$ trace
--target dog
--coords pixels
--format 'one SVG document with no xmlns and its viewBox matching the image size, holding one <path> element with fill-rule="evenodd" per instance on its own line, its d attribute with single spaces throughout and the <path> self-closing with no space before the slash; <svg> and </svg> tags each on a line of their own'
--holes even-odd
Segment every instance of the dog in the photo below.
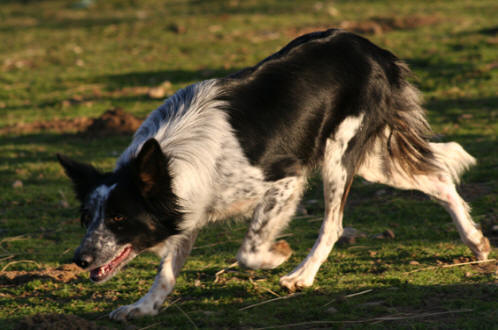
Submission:
<svg viewBox="0 0 498 330">
<path fill-rule="evenodd" d="M 89 272 L 93 282 L 105 282 L 140 253 L 147 250 L 157 253 L 162 259 L 155 281 L 148 293 L 135 303 L 120 307 L 109 314 L 111 319 L 120 320 L 156 314 L 175 284 L 175 279 L 191 250 L 199 230 L 209 223 L 228 218 L 251 217 L 248 231 L 237 254 L 238 264 L 254 269 L 273 269 L 287 260 L 293 251 L 285 241 L 275 242 L 277 236 L 286 226 L 295 212 L 310 173 L 319 167 L 323 178 L 325 214 L 318 238 L 306 259 L 291 272 L 280 279 L 281 285 L 291 290 L 312 286 L 317 272 L 341 234 L 343 210 L 354 176 L 402 189 L 417 189 L 433 197 L 449 212 L 463 241 L 479 260 L 486 260 L 491 245 L 471 219 L 468 206 L 455 189 L 461 173 L 476 162 L 458 143 L 434 143 L 429 141 L 431 131 L 422 109 L 418 91 L 405 79 L 411 74 L 406 65 L 390 52 L 357 35 L 337 29 L 302 35 L 258 64 L 223 78 L 204 81 L 180 90 L 149 115 L 135 134 L 131 143 L 119 158 L 113 172 L 102 173 L 92 166 L 58 155 L 58 159 L 73 183 L 76 195 L 81 203 L 81 222 L 88 230 L 74 256 L 75 263 Z"/>
</svg>

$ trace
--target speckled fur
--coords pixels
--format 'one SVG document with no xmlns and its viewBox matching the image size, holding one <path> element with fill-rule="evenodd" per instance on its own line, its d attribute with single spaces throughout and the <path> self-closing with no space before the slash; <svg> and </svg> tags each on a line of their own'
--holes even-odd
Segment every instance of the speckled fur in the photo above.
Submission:
<svg viewBox="0 0 498 330">
<path fill-rule="evenodd" d="M 472 221 L 467 205 L 456 192 L 455 185 L 463 170 L 473 164 L 474 159 L 457 144 L 435 144 L 428 141 L 429 127 L 416 89 L 406 81 L 410 71 L 396 56 L 361 37 L 344 31 L 331 29 L 302 36 L 256 65 L 224 78 L 209 80 L 183 88 L 148 116 L 117 162 L 115 170 L 109 174 L 100 174 L 93 167 L 58 157 L 73 181 L 78 197 L 92 215 L 91 223 L 76 256 L 83 250 L 93 258 L 95 266 L 112 258 L 128 243 L 139 253 L 146 249 L 157 253 L 162 259 L 161 267 L 149 292 L 136 303 L 118 308 L 109 315 L 115 320 L 157 314 L 162 303 L 173 288 L 178 274 L 193 245 L 199 230 L 208 223 L 234 217 L 251 218 L 247 234 L 236 256 L 240 264 L 252 268 L 275 268 L 288 259 L 292 252 L 286 241 L 274 241 L 292 218 L 305 186 L 308 174 L 321 167 L 324 183 L 325 216 L 318 238 L 306 259 L 289 274 L 281 278 L 280 284 L 292 290 L 312 285 L 316 274 L 342 232 L 342 213 L 354 175 L 403 189 L 418 189 L 436 198 L 450 213 L 463 240 L 480 259 L 485 259 L 490 249 L 489 243 Z M 121 197 L 130 203 L 128 211 L 136 221 L 115 223 L 104 211 L 108 205 L 122 205 Z"/>
</svg>

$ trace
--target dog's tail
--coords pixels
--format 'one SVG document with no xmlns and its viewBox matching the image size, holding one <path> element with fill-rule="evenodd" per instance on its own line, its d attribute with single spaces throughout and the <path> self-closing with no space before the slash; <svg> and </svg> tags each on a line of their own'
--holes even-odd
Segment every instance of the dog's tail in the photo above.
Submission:
<svg viewBox="0 0 498 330">
<path fill-rule="evenodd" d="M 432 133 L 426 118 L 424 109 L 421 106 L 421 96 L 418 90 L 413 86 L 407 82 L 406 77 L 410 75 L 410 71 L 406 65 L 400 61 L 394 63 L 399 74 L 398 88 L 392 88 L 392 101 L 386 117 L 387 137 L 387 148 L 392 165 L 398 167 L 412 176 L 419 174 L 427 174 L 438 170 L 439 167 L 434 154 L 428 140 Z"/>
<path fill-rule="evenodd" d="M 399 60 L 394 63 L 400 72 L 398 84 L 399 88 L 393 88 L 391 106 L 386 117 L 386 128 L 384 138 L 387 145 L 388 156 L 390 160 L 391 166 L 395 166 L 410 176 L 419 175 L 427 175 L 433 173 L 448 173 L 455 183 L 459 182 L 460 175 L 477 161 L 470 155 L 457 143 L 430 143 L 429 138 L 433 135 L 426 118 L 424 110 L 421 106 L 421 97 L 419 91 L 405 79 L 411 74 L 407 66 Z"/>
<path fill-rule="evenodd" d="M 469 168 L 477 163 L 475 158 L 473 157 L 462 148 L 462 146 L 457 143 L 453 142 L 447 143 L 430 143 L 437 163 L 444 168 L 445 172 L 449 173 L 454 183 L 459 183 L 461 175 Z"/>
</svg>

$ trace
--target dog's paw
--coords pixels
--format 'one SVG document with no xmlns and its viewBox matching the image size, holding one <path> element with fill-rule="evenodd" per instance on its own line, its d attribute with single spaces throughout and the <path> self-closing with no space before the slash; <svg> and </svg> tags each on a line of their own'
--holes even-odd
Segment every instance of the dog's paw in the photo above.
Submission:
<svg viewBox="0 0 498 330">
<path fill-rule="evenodd" d="M 485 237 L 483 236 L 479 245 L 473 251 L 475 255 L 478 260 L 483 261 L 488 259 L 488 256 L 491 251 L 491 246 L 489 240 Z"/>
<path fill-rule="evenodd" d="M 293 272 L 285 276 L 280 279 L 280 285 L 286 288 L 291 292 L 312 286 L 315 277 L 308 276 L 302 271 L 296 271 L 298 272 Z"/>
<path fill-rule="evenodd" d="M 242 252 L 238 254 L 237 258 L 240 265 L 247 268 L 256 269 L 273 269 L 277 267 L 289 259 L 292 254 L 292 250 L 289 245 L 285 240 L 280 240 L 272 245 L 268 250 L 258 251 L 257 253 L 249 252 Z"/>
<path fill-rule="evenodd" d="M 109 319 L 117 321 L 123 321 L 127 320 L 141 317 L 146 316 L 153 316 L 158 313 L 158 309 L 153 308 L 143 304 L 136 303 L 134 304 L 122 306 L 113 311 L 109 315 Z"/>
</svg>

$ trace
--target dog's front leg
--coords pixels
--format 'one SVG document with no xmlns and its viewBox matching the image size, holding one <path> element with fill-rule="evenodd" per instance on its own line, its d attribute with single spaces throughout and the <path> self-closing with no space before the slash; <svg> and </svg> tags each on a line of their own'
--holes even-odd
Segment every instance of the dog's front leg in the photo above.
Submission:
<svg viewBox="0 0 498 330">
<path fill-rule="evenodd" d="M 166 254 L 161 263 L 153 284 L 148 293 L 135 303 L 128 305 L 122 306 L 111 312 L 109 316 L 111 320 L 123 320 L 146 316 L 151 316 L 157 314 L 167 296 L 171 293 L 176 283 L 176 278 L 192 248 L 196 237 L 197 237 L 197 231 L 184 238 L 178 244 L 174 250 Z"/>
<path fill-rule="evenodd" d="M 277 181 L 272 184 L 272 185 L 265 193 L 260 204 L 256 206 L 248 232 L 237 255 L 237 259 L 240 264 L 246 267 L 254 269 L 271 269 L 277 267 L 288 259 L 292 252 L 290 246 L 284 241 L 274 242 L 276 237 L 287 224 L 294 213 L 304 185 L 304 181 L 302 177 L 288 177 Z"/>
</svg>

